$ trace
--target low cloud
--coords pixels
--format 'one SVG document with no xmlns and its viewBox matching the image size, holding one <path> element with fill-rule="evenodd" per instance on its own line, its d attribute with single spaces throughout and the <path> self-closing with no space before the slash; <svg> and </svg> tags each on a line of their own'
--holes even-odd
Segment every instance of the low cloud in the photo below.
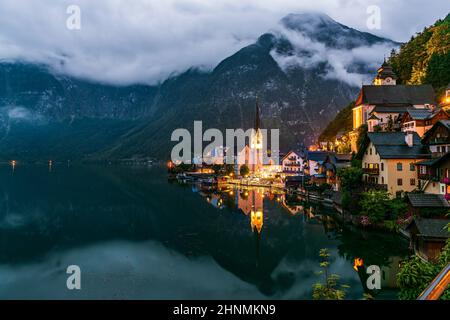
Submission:
<svg viewBox="0 0 450 320">
<path fill-rule="evenodd" d="M 323 43 L 315 41 L 310 38 L 303 33 L 290 30 L 281 25 L 272 33 L 279 38 L 287 39 L 292 44 L 294 51 L 288 54 L 280 53 L 275 50 L 271 51 L 272 56 L 279 65 L 285 72 L 293 68 L 314 69 L 320 64 L 327 64 L 327 69 L 324 77 L 330 79 L 336 79 L 347 83 L 352 86 L 358 87 L 363 83 L 369 83 L 374 76 L 368 70 L 375 70 L 379 67 L 383 60 L 383 54 L 388 55 L 395 46 L 391 43 L 382 43 L 369 46 L 361 46 L 351 49 L 336 49 L 328 47 Z M 363 70 L 357 67 L 363 65 Z"/>
<path fill-rule="evenodd" d="M 23 60 L 27 62 L 45 64 L 64 74 L 112 84 L 126 84 L 141 83 L 154 84 L 164 80 L 171 75 L 182 72 L 192 67 L 213 68 L 223 59 L 256 40 L 259 36 L 275 26 L 279 20 L 287 14 L 310 10 L 323 11 L 339 22 L 363 31 L 368 31 L 400 41 L 407 41 L 410 36 L 450 12 L 450 3 L 446 0 L 436 0 L 424 7 L 421 0 L 387 2 L 383 0 L 317 0 L 312 3 L 298 0 L 165 0 L 135 0 L 131 1 L 109 0 L 63 0 L 59 1 L 45 0 L 1 0 L 0 8 L 0 60 L 7 61 Z M 381 8 L 382 28 L 378 30 L 367 30 L 367 9 L 369 5 L 377 5 Z M 70 30 L 66 28 L 67 10 L 68 5 L 78 5 L 81 10 L 81 30 Z M 340 72 L 336 65 L 336 73 Z"/>
</svg>

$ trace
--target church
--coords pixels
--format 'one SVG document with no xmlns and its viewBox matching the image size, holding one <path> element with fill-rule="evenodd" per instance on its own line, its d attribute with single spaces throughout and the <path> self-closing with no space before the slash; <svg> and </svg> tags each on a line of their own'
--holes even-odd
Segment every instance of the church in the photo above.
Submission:
<svg viewBox="0 0 450 320">
<path fill-rule="evenodd" d="M 261 126 L 261 112 L 258 98 L 256 102 L 254 124 L 249 141 L 244 148 L 237 154 L 236 161 L 236 172 L 238 176 L 243 165 L 249 167 L 250 175 L 255 176 L 267 177 L 280 172 L 281 170 L 281 166 L 274 163 L 272 159 L 270 159 L 264 164 L 264 159 L 268 156 L 266 148 L 268 147 L 264 140 L 265 136 L 263 134 Z"/>
</svg>

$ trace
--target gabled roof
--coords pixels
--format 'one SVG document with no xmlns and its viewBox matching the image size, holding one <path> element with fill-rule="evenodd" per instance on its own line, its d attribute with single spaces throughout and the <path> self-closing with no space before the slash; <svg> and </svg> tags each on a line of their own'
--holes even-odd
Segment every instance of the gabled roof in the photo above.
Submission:
<svg viewBox="0 0 450 320">
<path fill-rule="evenodd" d="M 388 86 L 364 85 L 362 88 L 358 99 L 356 105 L 367 104 L 373 105 L 388 104 L 422 105 L 425 104 L 435 104 L 435 91 L 431 85 L 386 85 Z"/>
<path fill-rule="evenodd" d="M 289 157 L 290 156 L 292 155 L 290 154 L 295 154 L 296 156 L 301 157 L 302 155 L 301 153 L 296 151 L 290 150 L 290 151 L 286 153 L 284 157 L 282 157 L 281 161 L 282 161 Z"/>
<path fill-rule="evenodd" d="M 363 148 L 359 151 L 358 158 L 362 158 L 364 153 L 369 145 L 370 142 L 372 142 L 381 158 L 382 159 L 423 159 L 430 158 L 431 156 L 428 148 L 421 143 L 420 138 L 417 133 L 413 133 L 413 146 L 411 147 L 407 145 L 404 132 L 372 132 L 367 134 L 367 137 Z"/>
<path fill-rule="evenodd" d="M 432 110 L 424 109 L 409 108 L 408 107 L 407 112 L 413 120 L 426 120 L 431 118 L 436 114 L 431 111 Z"/>
<path fill-rule="evenodd" d="M 448 130 L 449 132 L 450 130 L 450 120 L 441 120 L 437 122 L 436 122 L 434 126 L 429 130 L 426 132 L 422 139 L 422 140 L 425 144 L 429 143 L 429 139 L 437 128 L 440 126 L 442 126 Z"/>
<path fill-rule="evenodd" d="M 415 226 L 421 236 L 429 238 L 434 238 L 445 239 L 449 238 L 449 234 L 446 227 L 450 220 L 438 219 L 413 219 L 412 223 L 405 229 L 410 230 Z"/>
<path fill-rule="evenodd" d="M 408 194 L 408 199 L 412 206 L 416 208 L 443 208 L 450 207 L 450 205 L 443 195 L 433 194 Z"/>
</svg>

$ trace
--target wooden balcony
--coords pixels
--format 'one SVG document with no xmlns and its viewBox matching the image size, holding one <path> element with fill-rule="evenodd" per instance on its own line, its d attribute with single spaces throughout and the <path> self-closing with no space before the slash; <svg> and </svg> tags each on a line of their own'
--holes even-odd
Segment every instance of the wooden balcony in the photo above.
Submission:
<svg viewBox="0 0 450 320">
<path fill-rule="evenodd" d="M 380 174 L 380 169 L 378 168 L 363 168 L 364 175 L 365 174 L 372 175 L 376 176 Z"/>
</svg>

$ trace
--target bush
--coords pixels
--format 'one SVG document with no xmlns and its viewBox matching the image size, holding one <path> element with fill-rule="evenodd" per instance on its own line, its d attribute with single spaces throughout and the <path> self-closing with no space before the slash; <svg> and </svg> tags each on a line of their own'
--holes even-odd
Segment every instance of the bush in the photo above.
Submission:
<svg viewBox="0 0 450 320">
<path fill-rule="evenodd" d="M 373 191 L 366 192 L 362 194 L 362 198 L 360 203 L 361 207 L 361 215 L 369 217 L 369 218 L 372 223 L 376 223 L 384 221 L 387 212 L 389 207 L 390 202 L 389 195 L 384 191 L 377 191 L 371 190 Z"/>
</svg>

